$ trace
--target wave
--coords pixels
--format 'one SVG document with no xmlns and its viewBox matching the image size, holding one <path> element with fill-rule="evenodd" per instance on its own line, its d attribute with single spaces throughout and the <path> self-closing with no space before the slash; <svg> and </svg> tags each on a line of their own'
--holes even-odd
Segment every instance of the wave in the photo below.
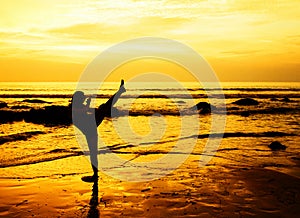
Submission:
<svg viewBox="0 0 300 218">
<path fill-rule="evenodd" d="M 227 109 L 227 115 L 236 115 L 247 116 L 261 114 L 299 114 L 300 112 L 300 107 L 293 107 L 295 108 L 289 107 L 274 107 L 270 108 L 254 109 L 232 107 Z"/>
<path fill-rule="evenodd" d="M 291 133 L 280 132 L 274 131 L 268 131 L 266 132 L 260 132 L 256 133 L 252 132 L 231 132 L 207 134 L 198 135 L 198 138 L 202 138 L 200 139 L 207 138 L 224 138 L 241 137 L 256 137 L 254 138 L 263 137 L 274 137 L 293 136 L 297 136 L 297 134 Z"/>
<path fill-rule="evenodd" d="M 259 133 L 251 132 L 231 132 L 219 133 L 201 134 L 197 135 L 193 135 L 186 137 L 180 138 L 179 140 L 181 140 L 191 138 L 205 139 L 210 138 L 231 138 L 252 137 L 257 138 L 264 137 L 268 138 L 269 137 L 276 137 L 295 136 L 299 136 L 296 134 L 292 133 L 288 133 L 276 131 L 268 131 L 266 132 L 257 132 Z M 178 139 L 173 139 L 169 140 L 162 141 L 154 142 L 156 141 L 151 142 L 141 143 L 141 145 L 142 145 L 163 144 L 167 142 L 174 142 L 178 140 Z M 117 145 L 115 145 L 111 147 L 108 147 L 113 150 L 116 149 L 117 149 L 121 148 Z M 131 147 L 133 146 L 131 145 L 127 145 Z"/>
<path fill-rule="evenodd" d="M 5 168 L 15 166 L 27 165 L 40 163 L 45 162 L 53 161 L 65 158 L 77 156 L 89 155 L 89 151 L 83 151 L 63 149 L 54 149 L 49 151 L 41 153 L 28 155 L 27 156 L 19 157 L 15 160 L 11 160 L 6 162 L 0 162 L 0 168 Z M 251 132 L 233 132 L 217 133 L 207 134 L 193 135 L 186 137 L 175 139 L 160 141 L 155 141 L 141 144 L 141 145 L 150 144 L 148 145 L 162 144 L 190 138 L 206 139 L 207 138 L 241 138 L 252 137 L 256 138 L 263 137 L 269 138 L 268 137 L 274 138 L 272 137 L 300 136 L 293 133 L 289 133 L 274 131 L 268 131 L 266 132 L 257 132 L 259 133 Z M 144 155 L 159 154 L 157 155 L 170 153 L 170 154 L 186 154 L 181 151 L 175 151 L 171 153 L 168 150 L 147 149 L 147 150 L 142 149 L 138 149 L 139 147 L 138 145 L 126 144 L 118 144 L 110 146 L 98 150 L 98 154 L 103 154 L 107 153 L 112 152 L 120 154 L 132 154 L 136 155 L 136 157 Z M 215 151 L 229 151 L 227 152 L 238 150 L 238 148 L 223 148 Z M 203 155 L 202 153 L 192 152 L 191 155 Z M 255 150 L 265 152 L 267 150 Z"/>
<path fill-rule="evenodd" d="M 247 116 L 259 114 L 300 114 L 300 108 L 298 104 L 293 104 L 296 102 L 286 103 L 282 102 L 282 106 L 275 104 L 269 105 L 265 103 L 261 103 L 259 107 L 253 106 L 227 106 L 227 108 L 222 108 L 220 107 L 211 109 L 210 107 L 204 108 L 198 108 L 198 110 L 194 107 L 190 108 L 186 108 L 181 110 L 172 107 L 164 109 L 152 109 L 136 108 L 129 111 L 113 108 L 113 117 L 128 116 L 151 116 L 155 115 L 178 116 L 186 116 L 193 115 L 196 113 L 203 115 L 210 115 L 211 113 L 218 114 L 236 115 Z M 51 106 L 47 106 L 38 109 L 34 108 L 16 109 L 0 109 L 0 116 L 1 118 L 0 123 L 6 123 L 24 120 L 26 122 L 39 124 L 52 125 L 68 125 L 72 124 L 72 108 L 68 106 L 63 106 L 53 105 Z"/>
<path fill-rule="evenodd" d="M 60 173 L 48 175 L 44 175 L 30 176 L 0 176 L 0 179 L 29 179 L 31 180 L 32 179 L 49 178 L 52 177 L 61 177 L 70 176 L 81 175 L 89 173 L 90 172 L 83 172 L 81 173 Z"/>
<path fill-rule="evenodd" d="M 26 165 L 35 164 L 39 163 L 52 161 L 69 157 L 85 155 L 84 154 L 82 151 L 75 151 L 63 149 L 60 149 L 59 151 L 56 149 L 53 150 L 45 153 L 41 153 L 29 155 L 21 157 L 17 157 L 19 158 L 16 160 L 12 160 L 5 162 L 1 162 L 0 164 L 0 168 L 4 168 L 8 167 Z"/>
<path fill-rule="evenodd" d="M 0 98 L 29 98 L 27 99 L 32 98 L 70 98 L 70 99 L 72 98 L 72 94 L 0 94 Z"/>
<path fill-rule="evenodd" d="M 43 134 L 45 134 L 45 132 L 39 131 L 28 131 L 30 132 L 25 132 L 14 134 L 12 134 L 4 136 L 0 136 L 0 145 L 8 142 L 20 141 L 21 140 L 26 140 L 36 135 Z"/>
<path fill-rule="evenodd" d="M 215 90 L 232 91 L 250 91 L 259 92 L 276 91 L 284 92 L 287 91 L 300 91 L 300 88 L 277 88 L 273 87 L 275 88 L 205 88 L 207 89 L 201 88 L 189 88 L 186 90 L 192 91 L 196 91 Z"/>
<path fill-rule="evenodd" d="M 165 92 L 165 89 L 163 94 L 144 94 L 140 95 L 134 94 L 128 94 L 131 92 L 129 91 L 121 97 L 124 99 L 133 99 L 137 98 L 148 99 L 154 99 L 152 98 L 161 99 L 171 98 L 174 99 L 189 99 L 194 98 L 192 99 L 209 98 L 218 98 L 216 99 L 223 98 L 229 99 L 242 98 L 256 98 L 260 99 L 285 98 L 300 98 L 300 94 L 299 91 L 295 92 L 291 92 L 291 90 L 286 90 L 286 92 L 274 93 L 265 93 L 255 92 L 251 93 L 250 91 L 245 90 L 245 93 L 229 93 L 211 90 L 206 92 L 200 93 L 195 93 L 185 94 L 177 93 L 173 91 Z M 0 94 L 0 98 L 22 98 L 31 99 L 41 98 L 46 99 L 58 98 L 67 99 L 71 99 L 73 94 Z M 107 94 L 92 94 L 94 95 L 89 95 L 90 97 L 102 99 L 108 99 L 113 95 Z"/>
</svg>

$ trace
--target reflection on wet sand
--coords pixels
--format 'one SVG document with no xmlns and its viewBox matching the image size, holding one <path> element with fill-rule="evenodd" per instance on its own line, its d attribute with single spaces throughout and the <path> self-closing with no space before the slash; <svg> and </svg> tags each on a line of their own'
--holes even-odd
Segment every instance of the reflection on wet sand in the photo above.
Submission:
<svg viewBox="0 0 300 218">
<path fill-rule="evenodd" d="M 98 209 L 99 202 L 98 201 L 98 180 L 96 180 L 93 185 L 92 190 L 92 196 L 89 203 L 90 208 L 88 214 L 88 218 L 93 218 L 100 217 L 100 213 Z"/>
</svg>

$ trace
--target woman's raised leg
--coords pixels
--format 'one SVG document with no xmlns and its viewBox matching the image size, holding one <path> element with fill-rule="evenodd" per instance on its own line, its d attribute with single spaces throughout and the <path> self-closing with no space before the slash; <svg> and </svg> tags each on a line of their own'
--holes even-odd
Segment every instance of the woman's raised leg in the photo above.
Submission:
<svg viewBox="0 0 300 218">
<path fill-rule="evenodd" d="M 126 90 L 124 86 L 124 81 L 122 78 L 121 83 L 119 89 L 114 95 L 110 97 L 108 101 L 105 103 L 100 105 L 96 111 L 96 122 L 97 126 L 99 126 L 104 118 L 111 115 L 111 109 L 118 100 L 123 93 L 127 91 Z"/>
</svg>

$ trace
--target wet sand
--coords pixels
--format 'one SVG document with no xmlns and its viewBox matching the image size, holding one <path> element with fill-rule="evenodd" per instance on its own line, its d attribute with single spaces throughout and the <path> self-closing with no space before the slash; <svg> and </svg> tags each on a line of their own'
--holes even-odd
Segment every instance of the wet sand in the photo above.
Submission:
<svg viewBox="0 0 300 218">
<path fill-rule="evenodd" d="M 299 217 L 300 213 L 300 178 L 295 176 L 269 169 L 264 168 L 211 165 L 199 168 L 195 161 L 189 160 L 174 172 L 169 175 L 154 181 L 135 183 L 120 181 L 100 173 L 98 183 L 86 183 L 81 181 L 81 177 L 89 174 L 76 174 L 54 175 L 50 177 L 20 179 L 16 178 L 2 177 L 0 181 L 1 192 L 0 205 L 0 217 L 7 217 L 136 217 L 255 217 Z M 33 168 L 33 164 L 26 167 Z M 81 157 L 76 157 L 79 162 Z M 60 160 L 62 162 L 68 159 Z"/>
</svg>

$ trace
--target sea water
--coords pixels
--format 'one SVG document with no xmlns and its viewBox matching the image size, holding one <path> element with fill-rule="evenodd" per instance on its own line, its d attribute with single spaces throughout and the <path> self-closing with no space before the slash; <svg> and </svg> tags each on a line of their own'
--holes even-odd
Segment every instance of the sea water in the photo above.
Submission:
<svg viewBox="0 0 300 218">
<path fill-rule="evenodd" d="M 194 111 L 190 113 L 194 105 L 200 102 L 215 103 L 214 98 L 226 102 L 225 106 L 216 105 L 226 119 L 225 130 L 219 133 L 225 133 L 207 165 L 213 165 L 249 167 L 257 166 L 262 167 L 274 167 L 279 169 L 292 169 L 298 165 L 300 149 L 299 141 L 300 127 L 300 83 L 221 83 L 222 90 L 211 85 L 206 89 L 199 83 L 181 83 L 181 87 L 171 83 L 125 83 L 127 91 L 114 106 L 121 112 L 119 116 L 105 119 L 98 129 L 99 137 L 99 164 L 106 165 L 100 160 L 109 151 L 116 155 L 122 160 L 137 163 L 143 162 L 148 164 L 150 171 L 159 173 L 160 169 L 170 167 L 165 165 L 150 169 L 151 163 L 167 155 L 178 158 L 182 155 L 192 156 L 199 161 L 209 140 L 214 140 L 211 129 L 213 120 L 210 113 L 199 114 Z M 72 125 L 47 125 L 42 123 L 38 124 L 22 121 L 0 122 L 0 178 L 20 178 L 45 177 L 60 173 L 59 169 L 53 169 L 45 168 L 33 173 L 27 174 L 25 169 L 34 165 L 62 160 L 66 163 L 71 164 L 74 157 L 86 156 L 88 161 L 88 150 L 85 139 L 81 133 Z M 52 105 L 69 106 L 72 95 L 77 89 L 77 83 L 48 82 L 50 83 L 0 83 L 0 101 L 9 104 L 4 110 L 27 111 L 33 108 L 37 109 Z M 93 93 L 97 94 L 92 101 L 92 106 L 96 107 L 107 100 L 118 89 L 119 83 L 106 83 L 95 86 L 87 84 L 83 91 L 89 94 Z M 251 98 L 258 101 L 259 105 L 245 106 L 234 105 L 235 101 L 242 98 Z M 268 146 L 272 141 L 278 141 L 287 146 L 286 150 L 273 152 Z M 121 172 L 126 166 L 115 164 L 113 159 L 106 170 Z M 188 148 L 189 154 L 174 151 L 174 147 L 179 142 Z M 189 119 L 200 124 L 198 129 L 191 126 L 183 127 L 182 122 Z M 40 99 L 43 103 L 34 103 L 23 101 L 27 99 Z M 75 174 L 86 173 L 84 169 L 78 168 Z M 185 135 L 180 134 L 185 130 Z M 60 172 L 65 173 L 65 168 Z M 220 92 L 225 96 L 224 100 Z"/>
</svg>

